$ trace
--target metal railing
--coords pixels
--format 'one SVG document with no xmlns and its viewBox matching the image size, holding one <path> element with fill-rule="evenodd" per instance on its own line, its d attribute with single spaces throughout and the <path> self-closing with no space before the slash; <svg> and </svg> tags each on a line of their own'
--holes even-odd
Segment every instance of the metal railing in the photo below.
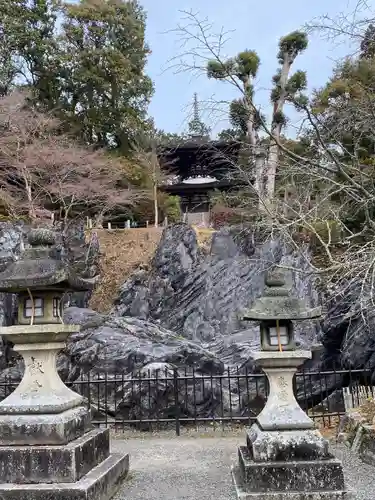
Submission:
<svg viewBox="0 0 375 500">
<path fill-rule="evenodd" d="M 120 373 L 113 375 L 102 373 L 87 372 L 73 381 L 65 381 L 67 385 L 84 397 L 88 406 L 92 408 L 94 424 L 125 430 L 157 431 L 174 429 L 178 436 L 184 428 L 206 428 L 226 430 L 238 426 L 251 424 L 264 406 L 268 395 L 268 383 L 264 373 L 253 373 L 239 367 L 228 369 L 222 374 L 203 375 L 196 372 L 178 369 L 152 370 L 141 370 L 135 374 Z M 316 421 L 323 426 L 333 426 L 348 409 L 363 403 L 364 397 L 374 397 L 374 388 L 371 384 L 371 372 L 367 370 L 331 370 L 327 371 L 302 371 L 297 373 L 294 380 L 294 388 L 297 399 L 302 408 Z M 17 386 L 20 381 L 3 379 L 0 383 L 0 399 L 7 397 Z"/>
</svg>

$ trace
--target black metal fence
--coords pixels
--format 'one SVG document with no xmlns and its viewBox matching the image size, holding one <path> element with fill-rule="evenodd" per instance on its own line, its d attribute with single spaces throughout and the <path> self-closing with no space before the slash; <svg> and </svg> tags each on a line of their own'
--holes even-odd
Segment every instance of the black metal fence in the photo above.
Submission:
<svg viewBox="0 0 375 500">
<path fill-rule="evenodd" d="M 200 429 L 204 428 L 228 430 L 238 426 L 251 424 L 264 406 L 268 395 L 268 383 L 264 374 L 248 372 L 240 368 L 227 370 L 224 374 L 201 375 L 195 372 L 182 371 L 178 369 L 152 370 L 141 370 L 136 374 L 119 374 L 111 375 L 89 372 L 72 381 L 65 381 L 68 386 L 85 397 L 88 406 L 93 409 L 93 424 L 113 427 L 119 430 L 134 430 L 149 431 L 174 430 L 178 436 L 185 429 Z M 303 371 L 297 373 L 294 379 L 295 394 L 300 405 L 320 426 L 331 426 L 336 424 L 348 407 L 356 407 L 366 398 L 374 396 L 374 388 L 371 382 L 371 372 L 367 370 L 331 370 L 329 371 Z M 19 382 L 14 380 L 3 380 L 0 384 L 0 399 L 4 399 L 15 389 Z"/>
</svg>

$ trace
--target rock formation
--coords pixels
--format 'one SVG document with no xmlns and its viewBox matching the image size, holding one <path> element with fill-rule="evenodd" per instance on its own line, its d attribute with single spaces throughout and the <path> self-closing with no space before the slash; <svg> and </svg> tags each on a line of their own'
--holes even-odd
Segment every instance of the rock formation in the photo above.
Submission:
<svg viewBox="0 0 375 500">
<path fill-rule="evenodd" d="M 296 293 L 307 301 L 308 306 L 313 307 L 318 301 L 318 296 L 314 288 L 312 277 L 303 272 L 308 268 L 302 252 L 295 253 L 280 239 L 258 242 L 255 235 L 235 229 L 223 230 L 214 234 L 209 255 L 205 256 L 200 252 L 194 230 L 180 223 L 165 230 L 154 258 L 150 270 L 141 270 L 124 283 L 115 304 L 112 314 L 125 317 L 130 316 L 153 321 L 183 337 L 203 345 L 208 344 L 224 357 L 226 352 L 229 357 L 224 361 L 230 365 L 239 363 L 239 359 L 230 359 L 233 343 L 255 349 L 258 345 L 258 326 L 241 320 L 244 310 L 252 305 L 253 301 L 262 294 L 264 283 L 264 271 L 275 263 L 300 270 L 300 273 L 294 273 L 294 288 Z M 299 343 L 308 346 L 316 342 L 319 330 L 317 323 L 306 323 L 301 326 L 297 325 L 297 335 Z M 245 354 L 243 361 L 249 357 Z"/>
<path fill-rule="evenodd" d="M 364 286 L 362 279 L 356 278 L 347 282 L 342 281 L 336 289 L 332 290 L 326 305 L 327 311 L 322 324 L 322 342 L 324 347 L 323 360 L 328 367 L 333 361 L 339 366 L 353 370 L 361 370 L 365 369 L 372 374 L 372 381 L 375 382 L 375 309 L 369 286 Z"/>
<path fill-rule="evenodd" d="M 65 311 L 65 321 L 81 325 L 81 332 L 72 336 L 65 352 L 59 358 L 60 375 L 69 382 L 97 378 L 98 382 L 91 385 L 90 400 L 101 411 L 106 400 L 109 404 L 109 411 L 130 420 L 137 418 L 173 418 L 178 409 L 181 417 L 192 419 L 207 416 L 255 414 L 264 404 L 265 386 L 263 376 L 244 378 L 244 373 L 253 371 L 251 351 L 259 348 L 259 330 L 257 324 L 245 322 L 241 319 L 243 313 L 263 291 L 265 270 L 275 263 L 299 270 L 293 273 L 294 292 L 312 307 L 320 301 L 312 277 L 307 272 L 307 247 L 296 251 L 281 239 L 263 239 L 258 235 L 232 228 L 214 234 L 209 252 L 202 252 L 198 245 L 194 230 L 182 223 L 166 228 L 149 269 L 140 269 L 123 284 L 110 314 L 102 315 L 86 308 L 70 307 Z M 371 326 L 373 321 L 373 308 L 368 310 L 369 329 L 363 329 L 363 317 L 350 303 L 359 300 L 352 286 L 341 294 L 335 294 L 335 300 L 327 301 L 328 313 L 323 323 L 323 338 L 319 322 L 304 322 L 296 325 L 296 335 L 299 346 L 309 348 L 321 338 L 325 347 L 322 360 L 318 354 L 305 366 L 309 369 L 316 366 L 330 368 L 333 361 L 355 368 L 364 366 L 365 362 L 375 363 Z M 341 376 L 325 376 L 323 387 L 320 377 L 309 377 L 302 387 L 302 376 L 297 383 L 297 396 L 303 407 L 321 403 L 322 389 L 327 396 L 342 384 Z M 0 262 L 19 253 L 22 230 L 0 228 Z M 19 380 L 23 367 L 17 362 L 2 371 L 1 379 Z M 0 300 L 0 312 L 3 323 L 9 324 L 9 306 Z M 234 377 L 229 385 L 227 377 L 216 377 L 230 372 Z M 71 304 L 85 306 L 85 299 Z M 121 385 L 113 381 L 116 376 L 122 378 Z M 100 380 L 109 382 L 106 390 Z M 91 268 L 86 272 L 95 274 L 96 268 Z M 94 245 L 94 258 L 99 249 Z M 175 376 L 186 378 L 177 382 Z"/>
</svg>

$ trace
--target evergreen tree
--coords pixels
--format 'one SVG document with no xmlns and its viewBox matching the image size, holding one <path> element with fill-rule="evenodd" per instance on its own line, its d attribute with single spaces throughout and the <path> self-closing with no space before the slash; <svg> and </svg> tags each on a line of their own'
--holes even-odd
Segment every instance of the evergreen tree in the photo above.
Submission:
<svg viewBox="0 0 375 500">
<path fill-rule="evenodd" d="M 4 94 L 15 84 L 26 86 L 33 90 L 34 101 L 41 107 L 55 111 L 69 133 L 74 133 L 87 144 L 100 147 L 115 148 L 122 152 L 127 152 L 136 132 L 150 126 L 147 117 L 147 109 L 153 90 L 153 84 L 144 71 L 149 50 L 145 42 L 145 12 L 136 0 L 81 0 L 77 3 L 60 4 L 58 0 L 0 0 L 0 32 L 3 42 L 0 48 L 0 93 Z M 57 25 L 58 14 L 61 22 Z"/>
<path fill-rule="evenodd" d="M 3 95 L 7 93 L 15 83 L 32 87 L 38 102 L 48 103 L 49 107 L 54 106 L 58 94 L 57 83 L 59 63 L 58 58 L 58 49 L 56 39 L 56 25 L 59 9 L 58 0 L 0 0 L 0 28 L 2 43 L 0 50 L 0 78 Z"/>
<path fill-rule="evenodd" d="M 373 58 L 375 55 L 375 26 L 371 23 L 367 28 L 362 41 L 360 45 L 360 58 Z"/>
<path fill-rule="evenodd" d="M 60 107 L 74 124 L 86 143 L 116 148 L 124 153 L 128 150 L 136 132 L 147 127 L 147 109 L 153 90 L 152 82 L 144 73 L 149 50 L 145 42 L 145 23 L 146 17 L 143 9 L 137 1 L 117 0 L 81 0 L 79 4 L 65 4 L 65 18 L 60 39 L 63 51 L 63 64 L 65 71 L 62 87 Z"/>
<path fill-rule="evenodd" d="M 257 74 L 260 63 L 259 57 L 255 51 L 249 50 L 239 53 L 236 57 L 222 61 L 217 59 L 208 62 L 207 69 L 208 78 L 233 82 L 242 93 L 242 98 L 233 101 L 230 106 L 229 116 L 233 129 L 234 135 L 245 140 L 250 147 L 248 156 L 250 165 L 254 171 L 254 187 L 259 196 L 260 206 L 271 203 L 275 193 L 275 183 L 279 152 L 278 142 L 280 142 L 282 129 L 286 122 L 283 112 L 284 105 L 287 101 L 294 102 L 302 100 L 301 92 L 306 86 L 306 75 L 298 70 L 294 75 L 290 76 L 291 67 L 297 57 L 307 46 L 307 39 L 306 34 L 296 31 L 280 39 L 279 45 L 278 60 L 281 66 L 274 78 L 275 86 L 271 94 L 271 100 L 274 105 L 270 130 L 274 139 L 273 141 L 268 141 L 268 155 L 264 153 L 265 146 L 258 134 L 260 126 L 265 124 L 265 119 L 259 112 L 254 104 L 254 89 L 253 82 Z"/>
</svg>

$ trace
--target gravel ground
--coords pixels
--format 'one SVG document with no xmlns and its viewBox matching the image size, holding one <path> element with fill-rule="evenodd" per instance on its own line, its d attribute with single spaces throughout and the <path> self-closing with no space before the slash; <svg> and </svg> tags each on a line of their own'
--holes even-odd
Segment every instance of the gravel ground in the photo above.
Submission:
<svg viewBox="0 0 375 500">
<path fill-rule="evenodd" d="M 244 431 L 241 436 L 237 435 L 222 437 L 163 437 L 122 439 L 118 436 L 112 440 L 112 451 L 127 451 L 130 455 L 130 475 L 119 491 L 114 500 L 236 500 L 230 476 L 230 465 L 237 463 L 237 446 L 244 444 Z M 356 494 L 352 500 L 374 500 L 375 496 L 374 468 L 359 461 L 344 445 L 333 443 L 332 448 L 333 453 L 343 462 L 348 485 Z"/>
<path fill-rule="evenodd" d="M 353 500 L 375 500 L 375 482 L 374 478 L 375 474 L 375 467 L 366 464 L 361 461 L 356 454 L 352 453 L 344 444 L 340 444 L 332 443 L 331 448 L 335 456 L 342 461 L 346 480 L 349 487 L 355 494 Z"/>
</svg>

